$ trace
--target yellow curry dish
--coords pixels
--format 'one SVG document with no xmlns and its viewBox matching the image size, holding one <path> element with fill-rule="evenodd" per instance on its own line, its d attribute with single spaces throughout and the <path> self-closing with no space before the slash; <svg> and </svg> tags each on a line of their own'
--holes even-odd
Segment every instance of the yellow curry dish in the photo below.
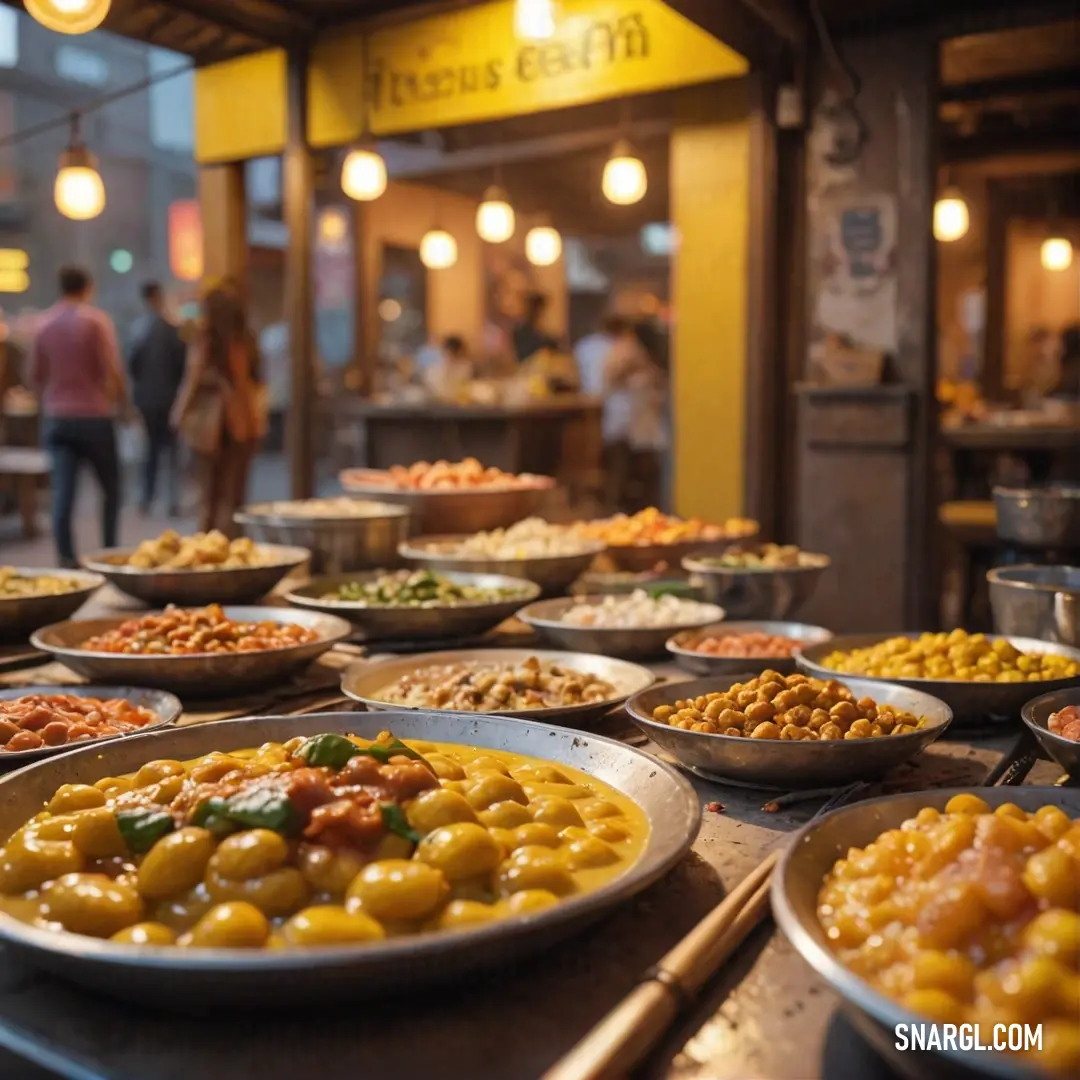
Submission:
<svg viewBox="0 0 1080 1080">
<path fill-rule="evenodd" d="M 818 895 L 817 915 L 831 949 L 845 965 L 879 991 L 936 1024 L 977 1024 L 987 1032 L 997 1024 L 1042 1024 L 1042 1048 L 1028 1059 L 1034 1067 L 1065 1076 L 1080 1076 L 1080 819 L 1071 819 L 1061 808 L 1047 804 L 1031 814 L 1008 802 L 992 810 L 982 798 L 966 792 L 952 797 L 942 813 L 930 806 L 861 849 L 853 848 L 833 866 Z"/>
<path fill-rule="evenodd" d="M 39 597 L 59 595 L 76 591 L 85 588 L 85 582 L 60 575 L 44 574 L 31 576 L 22 574 L 11 566 L 0 566 L 0 600 L 16 600 L 31 597 Z"/>
<path fill-rule="evenodd" d="M 373 741 L 331 732 L 187 761 L 151 760 L 132 775 L 103 778 L 93 785 L 66 784 L 0 848 L 0 911 L 37 927 L 107 939 L 120 945 L 269 949 L 372 944 L 391 937 L 457 930 L 531 914 L 602 886 L 631 868 L 648 842 L 646 814 L 627 796 L 576 769 L 509 752 L 449 744 L 399 740 L 386 731 Z"/>
</svg>

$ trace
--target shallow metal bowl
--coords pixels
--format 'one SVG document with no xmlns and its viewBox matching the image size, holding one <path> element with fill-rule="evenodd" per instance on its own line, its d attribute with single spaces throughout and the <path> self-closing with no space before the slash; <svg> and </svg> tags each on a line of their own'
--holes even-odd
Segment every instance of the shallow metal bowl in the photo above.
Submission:
<svg viewBox="0 0 1080 1080">
<path fill-rule="evenodd" d="M 647 572 L 662 564 L 674 569 L 679 567 L 684 559 L 693 555 L 710 556 L 720 556 L 734 545 L 752 541 L 757 532 L 738 536 L 727 537 L 712 541 L 684 541 L 668 544 L 628 545 L 609 545 L 605 554 L 616 570 L 631 572 Z M 717 602 L 709 597 L 712 602 Z"/>
<path fill-rule="evenodd" d="M 83 641 L 129 622 L 133 616 L 88 620 L 72 620 L 44 628 L 33 634 L 32 643 L 88 679 L 161 688 L 189 697 L 225 696 L 282 682 L 352 633 L 352 625 L 342 618 L 290 608 L 225 606 L 225 617 L 238 621 L 296 623 L 314 630 L 320 635 L 317 641 L 285 648 L 249 652 L 184 655 L 131 655 L 88 651 L 79 647 Z"/>
<path fill-rule="evenodd" d="M 1074 688 L 1043 695 L 1028 702 L 1022 708 L 1021 715 L 1025 724 L 1033 733 L 1041 746 L 1051 758 L 1064 768 L 1074 778 L 1080 778 L 1080 743 L 1049 731 L 1047 726 L 1049 718 L 1052 714 L 1066 707 L 1080 705 L 1080 688 Z"/>
<path fill-rule="evenodd" d="M 494 486 L 477 489 L 414 490 L 394 488 L 385 478 L 387 474 L 368 470 L 343 470 L 339 477 L 342 486 L 351 494 L 407 507 L 412 517 L 411 523 L 413 535 L 453 533 L 470 533 L 508 527 L 541 511 L 555 489 L 555 481 L 549 477 L 538 478 L 536 485 L 525 487 Z"/>
<path fill-rule="evenodd" d="M 992 1077 L 996 1080 L 1031 1080 L 1033 1073 L 1008 1055 L 955 1050 L 898 1052 L 894 1046 L 896 1025 L 929 1024 L 928 1018 L 914 1013 L 874 989 L 840 961 L 829 948 L 817 917 L 817 897 L 824 879 L 838 859 L 845 857 L 851 847 L 864 847 L 888 829 L 896 828 L 926 806 L 942 810 L 953 795 L 972 791 L 992 807 L 1011 802 L 1030 812 L 1047 803 L 1059 806 L 1075 817 L 1080 811 L 1080 792 L 1059 788 L 1033 787 L 999 787 L 924 791 L 859 802 L 833 812 L 804 828 L 791 839 L 772 877 L 772 909 L 778 925 L 792 945 L 843 1000 L 842 1008 L 862 1034 L 906 1077 Z"/>
<path fill-rule="evenodd" d="M 123 699 L 138 707 L 142 707 L 155 713 L 158 719 L 135 731 L 120 735 L 108 736 L 57 746 L 48 746 L 26 751 L 0 752 L 0 769 L 24 765 L 30 762 L 90 746 L 96 747 L 108 742 L 141 735 L 173 723 L 182 713 L 182 704 L 174 695 L 158 690 L 121 686 L 70 686 L 44 685 L 0 689 L 0 701 L 12 701 L 31 695 L 66 695 L 79 698 Z"/>
<path fill-rule="evenodd" d="M 311 572 L 315 574 L 330 574 L 392 566 L 398 563 L 397 546 L 409 536 L 409 512 L 407 508 L 381 501 L 370 515 L 334 517 L 295 516 L 275 510 L 273 504 L 257 504 L 246 507 L 234 515 L 234 521 L 243 527 L 246 534 L 261 543 L 292 545 L 304 548 L 310 552 Z"/>
<path fill-rule="evenodd" d="M 354 602 L 326 599 L 326 595 L 349 583 L 375 580 L 385 570 L 359 574 L 345 574 L 317 579 L 286 594 L 286 601 L 296 606 L 347 618 L 370 639 L 401 640 L 416 638 L 462 638 L 482 633 L 501 623 L 540 595 L 540 587 L 534 583 L 503 575 L 444 572 L 443 576 L 455 584 L 490 589 L 516 589 L 519 594 L 509 599 L 427 607 L 387 606 L 367 606 Z"/>
<path fill-rule="evenodd" d="M 470 538 L 464 535 L 434 535 L 415 538 L 402 544 L 399 549 L 400 555 L 410 563 L 442 572 L 455 571 L 482 574 L 498 574 L 534 582 L 540 586 L 544 596 L 552 596 L 564 593 L 577 578 L 589 568 L 596 556 L 606 551 L 602 542 L 582 542 L 581 550 L 573 554 L 521 559 L 501 559 L 453 555 L 448 549 Z"/>
<path fill-rule="evenodd" d="M 795 567 L 772 567 L 756 569 L 719 566 L 696 554 L 682 560 L 682 567 L 700 582 L 706 599 L 721 605 L 733 619 L 753 619 L 784 620 L 796 612 L 812 595 L 821 576 L 832 564 L 827 556 L 803 553 L 803 564 Z"/>
<path fill-rule="evenodd" d="M 439 741 L 515 752 L 578 768 L 621 791 L 644 811 L 650 823 L 650 837 L 639 859 L 617 878 L 600 888 L 531 915 L 455 932 L 397 937 L 361 946 L 279 950 L 224 950 L 151 947 L 129 948 L 96 939 L 32 927 L 6 915 L 0 915 L 0 939 L 42 968 L 95 990 L 168 1009 L 247 1006 L 257 1004 L 302 1006 L 419 987 L 436 981 L 454 982 L 475 969 L 508 964 L 555 943 L 646 888 L 682 859 L 694 841 L 700 822 L 700 803 L 689 784 L 673 770 L 640 751 L 615 741 L 537 723 L 477 715 L 394 712 L 373 714 L 343 713 L 223 721 L 181 728 L 77 751 L 0 778 L 0 836 L 7 837 L 30 818 L 62 783 L 92 783 L 105 776 L 129 773 L 153 759 L 189 760 L 214 750 L 229 751 L 330 731 L 372 738 L 388 727 L 400 738 Z"/>
<path fill-rule="evenodd" d="M 701 604 L 701 613 L 698 620 L 660 627 L 620 628 L 573 626 L 560 621 L 571 608 L 583 605 L 595 605 L 603 603 L 606 597 L 598 594 L 567 598 L 550 599 L 531 604 L 519 612 L 518 617 L 557 647 L 573 651 L 625 658 L 652 658 L 664 655 L 666 642 L 672 633 L 717 622 L 724 617 L 723 609 L 711 604 Z"/>
<path fill-rule="evenodd" d="M 19 576 L 32 577 L 46 576 L 63 578 L 79 583 L 79 587 L 72 591 L 51 595 L 33 596 L 5 599 L 0 597 L 0 642 L 15 642 L 25 640 L 28 635 L 43 626 L 69 618 L 106 582 L 100 574 L 86 571 L 35 567 L 13 567 Z"/>
<path fill-rule="evenodd" d="M 612 684 L 616 691 L 610 698 L 595 703 L 537 709 L 496 711 L 489 714 L 576 726 L 585 724 L 602 716 L 654 682 L 656 677 L 646 668 L 621 660 L 591 654 L 548 650 L 512 649 L 474 649 L 425 653 L 406 658 L 355 662 L 346 669 L 342 682 L 343 692 L 349 697 L 377 710 L 404 710 L 408 707 L 379 700 L 377 694 L 400 677 L 428 667 L 462 663 L 517 665 L 532 657 L 547 663 L 556 663 L 569 669 L 591 674 Z M 455 715 L 452 710 L 427 709 L 422 711 L 435 715 Z"/>
<path fill-rule="evenodd" d="M 988 571 L 987 578 L 995 630 L 1000 634 L 1030 637 L 1074 647 L 1080 646 L 1080 567 L 1022 565 Z"/>
<path fill-rule="evenodd" d="M 877 778 L 921 752 L 944 732 L 953 717 L 948 705 L 932 696 L 896 685 L 852 678 L 842 680 L 858 698 L 868 696 L 879 702 L 929 718 L 927 727 L 905 735 L 822 741 L 798 740 L 768 740 L 689 731 L 653 721 L 653 710 L 659 706 L 713 692 L 723 692 L 736 683 L 754 679 L 764 668 L 751 672 L 658 685 L 629 699 L 625 708 L 636 724 L 656 743 L 692 771 L 707 778 L 751 786 L 789 790 L 821 788 Z"/>
<path fill-rule="evenodd" d="M 994 487 L 993 494 L 997 523 L 997 535 L 1000 540 L 1025 547 L 1065 550 L 1080 548 L 1080 484 L 1052 484 L 1025 488 Z"/>
<path fill-rule="evenodd" d="M 957 723 L 969 725 L 1015 721 L 1019 717 L 1022 707 L 1032 696 L 1080 684 L 1080 676 L 1066 679 L 1016 683 L 986 683 L 955 680 L 916 678 L 877 678 L 870 676 L 852 676 L 871 684 L 896 684 L 924 692 L 942 700 L 952 709 Z M 800 650 L 796 657 L 799 669 L 820 678 L 849 680 L 845 673 L 823 666 L 821 661 L 834 651 L 848 651 L 873 645 L 889 637 L 919 638 L 919 633 L 888 635 L 848 635 L 837 637 L 831 641 Z M 1009 642 L 1023 653 L 1060 655 L 1080 662 L 1080 650 L 1033 639 L 1006 635 Z M 987 635 L 992 642 L 1000 636 Z"/>
<path fill-rule="evenodd" d="M 783 636 L 806 645 L 821 643 L 832 639 L 832 632 L 822 627 L 792 622 L 772 621 L 727 621 L 698 630 L 685 631 L 669 639 L 666 643 L 667 650 L 683 670 L 702 675 L 723 675 L 740 673 L 750 666 L 761 665 L 760 670 L 770 669 L 787 675 L 797 671 L 795 656 L 757 657 L 714 656 L 695 651 L 689 647 L 690 642 L 708 635 L 719 636 L 733 634 L 761 633 L 772 636 Z"/>
<path fill-rule="evenodd" d="M 81 560 L 83 566 L 101 575 L 123 593 L 153 606 L 172 603 L 199 606 L 215 603 L 251 604 L 266 595 L 290 572 L 308 561 L 312 553 L 305 548 L 272 544 L 259 544 L 259 553 L 267 561 L 255 566 L 224 568 L 209 567 L 187 570 L 163 569 L 142 569 L 125 565 L 135 549 L 108 549 Z"/>
</svg>

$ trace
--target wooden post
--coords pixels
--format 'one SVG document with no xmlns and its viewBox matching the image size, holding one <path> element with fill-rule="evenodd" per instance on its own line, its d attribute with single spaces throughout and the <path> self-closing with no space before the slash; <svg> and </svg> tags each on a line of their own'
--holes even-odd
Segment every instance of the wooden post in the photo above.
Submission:
<svg viewBox="0 0 1080 1080">
<path fill-rule="evenodd" d="M 207 281 L 231 278 L 242 285 L 246 283 L 247 260 L 246 209 L 243 162 L 234 162 L 225 164 L 201 166 L 198 173 L 198 193 L 202 219 L 204 256 L 203 276 Z"/>
<path fill-rule="evenodd" d="M 286 437 L 290 468 L 290 486 L 293 499 L 311 497 L 314 489 L 314 449 L 313 426 L 315 385 L 314 310 L 312 247 L 314 203 L 314 176 L 312 156 L 307 139 L 307 83 L 308 55 L 306 50 L 298 49 L 289 52 L 287 75 L 287 138 L 283 164 L 283 216 L 289 234 L 285 272 L 285 307 L 290 333 L 291 375 Z"/>
</svg>

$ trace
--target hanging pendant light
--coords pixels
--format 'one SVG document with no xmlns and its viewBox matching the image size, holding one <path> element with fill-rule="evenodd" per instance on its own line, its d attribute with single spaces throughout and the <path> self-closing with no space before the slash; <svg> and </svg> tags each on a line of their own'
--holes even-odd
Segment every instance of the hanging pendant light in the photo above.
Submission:
<svg viewBox="0 0 1080 1080">
<path fill-rule="evenodd" d="M 23 0 L 26 11 L 37 21 L 49 29 L 62 33 L 73 35 L 84 34 L 97 28 L 103 22 L 111 7 L 111 0 Z"/>
<path fill-rule="evenodd" d="M 457 263 L 458 253 L 457 242 L 451 234 L 442 229 L 433 229 L 424 234 L 421 240 L 419 252 L 420 258 L 425 267 L 434 270 L 448 269 Z"/>
<path fill-rule="evenodd" d="M 360 146 L 350 151 L 343 162 L 341 179 L 342 189 L 345 195 L 357 201 L 372 201 L 380 197 L 387 189 L 387 171 L 384 159 L 372 146 Z"/>
<path fill-rule="evenodd" d="M 546 40 L 552 38 L 555 32 L 555 0 L 515 0 L 514 13 L 514 33 L 518 39 L 530 41 Z"/>
<path fill-rule="evenodd" d="M 1071 266 L 1073 259 L 1073 245 L 1069 239 L 1061 236 L 1051 236 L 1045 240 L 1041 246 L 1040 257 L 1043 268 L 1049 271 L 1065 271 Z"/>
<path fill-rule="evenodd" d="M 541 267 L 550 266 L 557 262 L 561 255 L 563 246 L 561 235 L 556 229 L 550 226 L 538 226 L 529 230 L 525 238 L 525 251 L 526 257 L 531 264 Z"/>
<path fill-rule="evenodd" d="M 960 189 L 951 185 L 946 187 L 935 204 L 933 212 L 933 235 L 938 242 L 952 242 L 961 238 L 968 232 L 970 221 L 969 209 Z"/>
<path fill-rule="evenodd" d="M 342 165 L 341 183 L 344 194 L 355 201 L 374 201 L 385 193 L 387 186 L 387 170 L 385 161 L 378 152 L 370 135 L 369 109 L 367 73 L 370 69 L 368 54 L 368 39 L 365 35 L 361 41 L 362 100 L 360 104 L 361 130 L 358 145 L 347 154 Z"/>
<path fill-rule="evenodd" d="M 640 201 L 647 191 L 647 173 L 643 162 L 636 156 L 627 140 L 619 139 L 613 148 L 611 156 L 605 165 L 602 180 L 602 192 L 608 200 L 617 205 L 631 205 Z"/>
<path fill-rule="evenodd" d="M 79 128 L 79 119 L 76 114 L 72 119 L 69 145 L 60 156 L 54 188 L 55 203 L 60 213 L 72 220 L 90 220 L 100 215 L 106 206 L 106 191 L 94 157 L 82 143 Z"/>
<path fill-rule="evenodd" d="M 476 222 L 477 232 L 481 239 L 489 243 L 503 243 L 514 234 L 516 224 L 514 211 L 508 200 L 506 193 L 501 187 L 494 185 L 486 190 L 483 201 L 477 207 Z"/>
</svg>

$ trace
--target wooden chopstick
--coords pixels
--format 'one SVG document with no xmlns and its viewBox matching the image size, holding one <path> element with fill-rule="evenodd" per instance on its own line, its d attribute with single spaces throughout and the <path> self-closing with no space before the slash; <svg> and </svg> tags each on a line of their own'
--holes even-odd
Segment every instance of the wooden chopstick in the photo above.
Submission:
<svg viewBox="0 0 1080 1080">
<path fill-rule="evenodd" d="M 625 1076 L 658 1041 L 684 1005 L 689 1001 L 757 926 L 768 907 L 770 878 L 780 852 L 774 850 L 723 902 L 705 917 L 645 975 L 642 982 L 545 1075 L 542 1080 L 608 1080 Z"/>
</svg>

